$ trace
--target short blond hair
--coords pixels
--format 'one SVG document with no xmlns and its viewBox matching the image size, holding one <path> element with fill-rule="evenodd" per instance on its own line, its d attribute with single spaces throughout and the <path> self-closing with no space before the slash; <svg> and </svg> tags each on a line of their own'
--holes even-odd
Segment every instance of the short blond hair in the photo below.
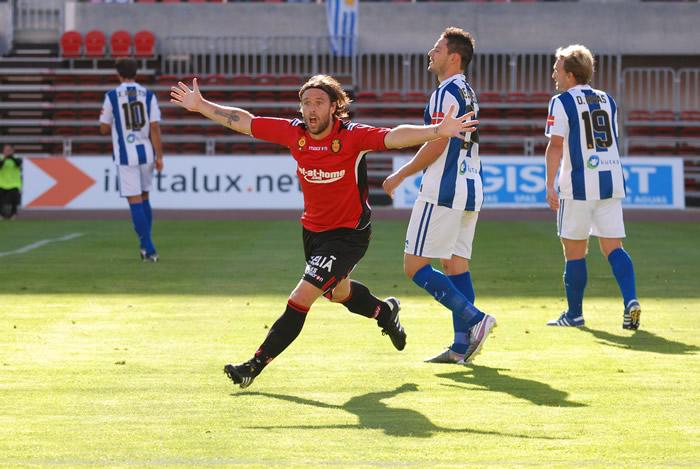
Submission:
<svg viewBox="0 0 700 469">
<path fill-rule="evenodd" d="M 595 62 L 591 51 L 585 46 L 579 44 L 575 44 L 565 47 L 561 47 L 556 50 L 555 57 L 563 61 L 563 66 L 565 71 L 573 74 L 578 84 L 590 84 L 595 69 Z"/>
</svg>

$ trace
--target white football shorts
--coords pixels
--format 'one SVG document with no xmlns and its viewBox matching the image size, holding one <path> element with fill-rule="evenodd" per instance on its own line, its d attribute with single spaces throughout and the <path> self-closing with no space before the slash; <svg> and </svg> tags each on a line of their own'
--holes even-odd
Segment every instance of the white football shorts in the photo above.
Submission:
<svg viewBox="0 0 700 469">
<path fill-rule="evenodd" d="M 557 230 L 559 237 L 574 240 L 586 240 L 592 235 L 597 237 L 621 239 L 626 237 L 623 218 L 622 199 L 615 199 L 593 200 L 588 201 L 567 199 L 560 199 L 560 205 L 557 216 Z"/>
<path fill-rule="evenodd" d="M 125 165 L 117 165 L 118 176 L 120 193 L 121 197 L 128 197 L 140 195 L 144 192 L 150 192 L 152 187 L 153 174 L 154 168 L 154 162 L 145 164 L 129 166 Z"/>
<path fill-rule="evenodd" d="M 472 245 L 479 212 L 458 210 L 419 200 L 414 205 L 408 227 L 405 244 L 405 253 L 433 259 L 450 259 L 453 254 L 471 260 Z"/>
</svg>

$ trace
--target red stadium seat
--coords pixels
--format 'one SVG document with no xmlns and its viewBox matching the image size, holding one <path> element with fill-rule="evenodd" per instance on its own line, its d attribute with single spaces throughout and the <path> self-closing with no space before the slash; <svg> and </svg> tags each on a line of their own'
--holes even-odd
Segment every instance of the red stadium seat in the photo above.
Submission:
<svg viewBox="0 0 700 469">
<path fill-rule="evenodd" d="M 286 75 L 280 75 L 277 79 L 279 85 L 297 86 L 301 85 L 303 81 L 301 77 L 297 75 L 288 74 Z"/>
<path fill-rule="evenodd" d="M 428 98 L 426 94 L 423 92 L 408 92 L 405 96 L 405 101 L 409 102 L 426 103 Z"/>
<path fill-rule="evenodd" d="M 483 92 L 478 95 L 479 100 L 483 102 L 502 102 L 503 98 L 501 94 L 496 92 Z"/>
<path fill-rule="evenodd" d="M 673 111 L 669 110 L 656 110 L 658 111 L 654 111 L 652 115 L 652 119 L 658 121 L 671 121 L 675 120 L 675 114 Z"/>
<path fill-rule="evenodd" d="M 252 76 L 241 74 L 237 74 L 239 75 L 234 75 L 231 79 L 231 84 L 235 86 L 250 86 L 255 84 L 255 80 Z"/>
<path fill-rule="evenodd" d="M 254 81 L 256 85 L 263 86 L 268 86 L 277 85 L 278 81 L 276 76 L 271 74 L 261 74 L 254 77 Z"/>
<path fill-rule="evenodd" d="M 356 101 L 361 102 L 376 102 L 378 101 L 378 97 L 376 93 L 369 91 L 361 91 L 356 94 Z"/>
<path fill-rule="evenodd" d="M 630 145 L 629 149 L 628 150 L 629 155 L 651 155 L 653 152 L 653 148 L 645 145 Z"/>
<path fill-rule="evenodd" d="M 134 53 L 135 57 L 140 58 L 149 58 L 155 56 L 155 37 L 152 32 L 145 30 L 137 32 L 134 36 Z"/>
<path fill-rule="evenodd" d="M 680 133 L 681 137 L 688 138 L 696 138 L 700 137 L 700 126 L 684 126 L 686 127 L 682 127 Z"/>
<path fill-rule="evenodd" d="M 654 154 L 660 156 L 666 156 L 675 155 L 677 154 L 677 150 L 675 146 L 669 145 L 659 145 L 654 148 Z"/>
<path fill-rule="evenodd" d="M 693 146 L 685 144 L 682 144 L 679 148 L 679 154 L 683 156 L 700 156 L 700 147 Z"/>
<path fill-rule="evenodd" d="M 72 31 L 67 31 L 61 36 L 60 41 L 61 54 L 63 57 L 70 58 L 80 57 L 82 52 L 81 50 L 82 46 L 82 37 L 80 33 L 76 31 L 70 30 Z"/>
<path fill-rule="evenodd" d="M 53 99 L 54 102 L 73 102 L 77 101 L 77 93 L 73 92 L 67 92 L 63 91 L 65 92 L 58 92 L 54 94 Z"/>
<path fill-rule="evenodd" d="M 507 101 L 510 102 L 522 103 L 528 101 L 528 97 L 525 93 L 521 92 L 509 92 L 507 95 Z"/>
<path fill-rule="evenodd" d="M 226 85 L 230 83 L 230 81 L 225 75 L 219 74 L 213 74 L 215 75 L 210 75 L 202 78 L 202 83 L 208 85 Z"/>
<path fill-rule="evenodd" d="M 106 39 L 105 35 L 102 31 L 96 30 L 91 30 L 86 34 L 85 39 L 85 56 L 91 58 L 101 58 L 105 56 L 106 50 Z"/>
<path fill-rule="evenodd" d="M 402 100 L 402 94 L 399 92 L 390 91 L 386 91 L 381 94 L 379 99 L 381 102 L 394 103 L 401 102 Z"/>
<path fill-rule="evenodd" d="M 177 76 L 176 75 L 168 74 L 162 74 L 164 75 L 159 75 L 156 79 L 156 83 L 159 85 L 175 86 L 177 84 L 178 80 Z"/>
<path fill-rule="evenodd" d="M 501 110 L 502 109 L 489 107 L 485 107 L 480 107 L 479 110 L 479 117 L 480 119 L 489 118 L 487 119 L 496 118 L 500 118 L 502 113 Z"/>
<path fill-rule="evenodd" d="M 100 109 L 80 109 L 78 112 L 78 118 L 80 119 L 93 120 L 97 119 L 100 113 Z"/>
<path fill-rule="evenodd" d="M 113 32 L 110 38 L 110 48 L 112 57 L 128 57 L 131 53 L 131 36 L 129 32 L 122 30 L 117 31 Z"/>
<path fill-rule="evenodd" d="M 539 103 L 548 103 L 552 96 L 550 93 L 542 92 L 534 92 L 530 94 L 526 97 L 526 98 L 528 102 Z"/>
<path fill-rule="evenodd" d="M 74 85 L 82 82 L 80 76 L 74 75 L 55 75 L 53 78 L 53 83 L 56 85 Z"/>
<path fill-rule="evenodd" d="M 689 111 L 682 111 L 680 114 L 680 119 L 683 120 L 700 121 L 700 111 L 696 111 L 693 110 Z"/>
<path fill-rule="evenodd" d="M 78 128 L 76 127 L 64 126 L 66 127 L 55 127 L 54 130 L 54 135 L 67 136 L 77 135 L 78 133 Z"/>
<path fill-rule="evenodd" d="M 634 110 L 630 110 L 627 114 L 627 119 L 630 120 L 642 120 L 646 121 L 651 119 L 651 115 L 649 111 L 648 110 L 632 109 Z"/>
<path fill-rule="evenodd" d="M 53 118 L 55 120 L 69 120 L 76 119 L 77 115 L 76 111 L 71 109 L 62 109 L 55 112 L 54 111 Z"/>
</svg>

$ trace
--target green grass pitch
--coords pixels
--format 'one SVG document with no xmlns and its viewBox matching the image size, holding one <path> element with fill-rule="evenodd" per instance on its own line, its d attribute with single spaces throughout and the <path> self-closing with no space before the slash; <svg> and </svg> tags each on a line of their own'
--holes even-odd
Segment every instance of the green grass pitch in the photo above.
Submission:
<svg viewBox="0 0 700 469">
<path fill-rule="evenodd" d="M 377 296 L 397 295 L 402 301 L 402 320 L 409 336 L 406 350 L 397 353 L 372 321 L 348 313 L 342 306 L 320 301 L 312 310 L 301 335 L 246 391 L 233 386 L 221 371 L 224 364 L 248 359 L 282 310 L 303 269 L 300 226 L 292 221 L 156 221 L 155 238 L 163 262 L 141 264 L 129 221 L 32 221 L 0 222 L 1 252 L 9 252 L 38 241 L 82 232 L 79 237 L 0 257 L 0 466 L 118 466 L 369 467 L 397 465 L 415 467 L 510 467 L 514 466 L 599 467 L 700 466 L 700 226 L 690 223 L 629 223 L 627 248 L 634 259 L 643 313 L 639 332 L 622 331 L 622 303 L 608 264 L 593 245 L 589 256 L 585 330 L 547 328 L 544 323 L 564 310 L 561 251 L 551 222 L 479 222 L 472 265 L 478 306 L 497 317 L 499 325 L 472 366 L 426 364 L 421 361 L 451 343 L 451 315 L 403 276 L 401 265 L 405 222 L 375 221 L 373 245 L 353 276 L 367 284 Z"/>
</svg>

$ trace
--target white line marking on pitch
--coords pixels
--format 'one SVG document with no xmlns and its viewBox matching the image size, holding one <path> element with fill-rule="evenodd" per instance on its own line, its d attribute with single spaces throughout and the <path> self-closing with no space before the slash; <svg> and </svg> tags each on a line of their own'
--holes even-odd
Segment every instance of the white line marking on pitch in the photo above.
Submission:
<svg viewBox="0 0 700 469">
<path fill-rule="evenodd" d="M 83 236 L 83 233 L 73 233 L 57 238 L 40 240 L 31 244 L 22 247 L 12 251 L 0 252 L 0 257 L 16 254 L 23 254 L 53 242 L 67 241 L 78 237 Z"/>
</svg>

